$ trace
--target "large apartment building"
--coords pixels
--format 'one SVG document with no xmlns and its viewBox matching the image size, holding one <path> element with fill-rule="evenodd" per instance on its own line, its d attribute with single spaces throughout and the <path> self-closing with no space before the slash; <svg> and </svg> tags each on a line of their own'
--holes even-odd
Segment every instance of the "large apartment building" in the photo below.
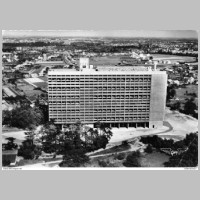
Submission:
<svg viewBox="0 0 200 200">
<path fill-rule="evenodd" d="M 148 67 L 125 67 L 107 66 L 94 68 L 90 65 L 88 59 L 81 59 L 79 69 L 61 69 L 49 70 L 48 75 L 48 87 L 49 109 L 49 119 L 54 119 L 56 124 L 72 124 L 79 120 L 84 124 L 94 124 L 98 121 L 107 123 L 112 127 L 144 127 L 155 128 L 162 127 L 164 118 L 166 98 L 167 78 L 166 72 L 162 71 L 152 70 Z"/>
</svg>

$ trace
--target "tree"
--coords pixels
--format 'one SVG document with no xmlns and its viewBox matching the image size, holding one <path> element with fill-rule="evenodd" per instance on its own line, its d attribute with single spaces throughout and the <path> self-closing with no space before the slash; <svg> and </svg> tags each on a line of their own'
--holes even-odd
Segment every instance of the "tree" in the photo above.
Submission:
<svg viewBox="0 0 200 200">
<path fill-rule="evenodd" d="M 135 151 L 137 152 L 132 152 L 132 153 L 128 155 L 125 161 L 124 163 L 123 161 L 123 165 L 127 167 L 141 167 L 141 165 L 139 161 L 140 153 L 139 151 Z"/>
<path fill-rule="evenodd" d="M 34 143 L 35 139 L 35 133 L 31 131 L 29 131 L 25 133 L 26 137 L 26 140 L 22 142 L 22 144 L 19 149 L 18 154 L 18 156 L 22 156 L 25 159 L 31 159 L 38 158 L 41 153 L 41 147 L 37 145 Z"/>
<path fill-rule="evenodd" d="M 58 154 L 63 154 L 64 151 L 65 153 L 65 149 L 66 147 L 65 142 L 69 142 L 69 139 L 65 133 L 61 131 L 59 127 L 54 125 L 54 122 L 52 121 L 48 122 L 42 127 L 42 128 L 39 133 L 41 136 L 40 140 L 41 138 L 42 147 L 43 151 L 47 153 L 55 153 L 55 157 Z M 71 141 L 71 138 L 70 139 Z"/>
<path fill-rule="evenodd" d="M 145 150 L 146 153 L 152 153 L 153 151 L 152 146 L 148 144 Z"/>
<path fill-rule="evenodd" d="M 11 120 L 12 116 L 11 112 L 7 110 L 3 110 L 2 115 L 2 121 L 3 119 L 2 124 L 5 125 L 10 125 L 11 124 Z"/>
<path fill-rule="evenodd" d="M 179 110 L 181 105 L 180 101 L 178 101 L 174 103 L 171 107 L 172 110 Z"/>
<path fill-rule="evenodd" d="M 195 114 L 195 110 L 197 110 L 197 107 L 195 103 L 194 104 L 194 99 L 192 98 L 190 99 L 185 103 L 184 110 L 185 114 L 189 114 L 194 115 Z"/>
<path fill-rule="evenodd" d="M 85 155 L 85 152 L 80 149 L 76 150 L 72 150 L 68 152 L 63 156 L 63 160 L 60 164 L 59 166 L 62 167 L 79 167 L 85 164 L 85 163 L 89 161 L 89 157 Z"/>
<path fill-rule="evenodd" d="M 186 146 L 186 151 L 179 155 L 173 156 L 170 157 L 169 161 L 164 163 L 165 167 L 194 167 L 198 166 L 198 137 L 197 133 L 189 133 L 191 134 L 187 134 L 184 140 L 181 141 L 181 143 L 177 144 L 183 147 L 184 149 Z"/>
<path fill-rule="evenodd" d="M 42 112 L 37 108 L 25 107 L 22 107 L 14 109 L 12 111 L 8 111 L 3 113 L 3 124 L 6 124 L 10 126 L 19 128 L 33 130 L 33 129 L 44 121 L 44 117 Z"/>
<path fill-rule="evenodd" d="M 174 85 L 171 85 L 167 87 L 167 101 L 168 101 L 176 96 L 176 92 L 175 87 Z"/>
<path fill-rule="evenodd" d="M 4 145 L 4 150 L 14 150 L 18 148 L 18 145 L 14 142 L 15 140 L 16 139 L 12 137 L 9 137 L 5 139 L 9 141 L 5 144 Z"/>
</svg>

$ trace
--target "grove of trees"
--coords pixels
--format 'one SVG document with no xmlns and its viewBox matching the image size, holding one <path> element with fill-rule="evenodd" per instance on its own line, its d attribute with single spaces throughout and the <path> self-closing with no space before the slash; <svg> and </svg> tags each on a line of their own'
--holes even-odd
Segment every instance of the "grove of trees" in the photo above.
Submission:
<svg viewBox="0 0 200 200">
<path fill-rule="evenodd" d="M 34 108 L 30 107 L 26 106 L 28 107 L 22 107 L 18 108 L 18 107 L 10 111 L 6 110 L 5 109 L 2 113 L 3 117 L 3 121 L 2 124 L 5 125 L 13 127 L 17 127 L 17 128 L 33 130 L 35 127 L 43 123 L 44 119 L 44 116 L 42 112 L 39 108 L 35 107 Z"/>
<path fill-rule="evenodd" d="M 186 135 L 186 137 L 182 142 L 184 145 L 188 147 L 188 150 L 179 155 L 171 156 L 169 160 L 169 161 L 164 163 L 165 167 L 197 167 L 198 165 L 198 137 L 197 133 L 192 133 L 188 135 Z"/>
<path fill-rule="evenodd" d="M 37 134 L 34 129 L 25 132 L 26 138 L 19 147 L 18 152 L 18 156 L 22 156 L 25 159 L 36 159 L 40 156 L 42 152 L 47 153 L 54 154 L 54 159 L 58 155 L 63 155 L 63 160 L 60 164 L 61 167 L 78 167 L 82 166 L 85 162 L 89 161 L 89 157 L 85 154 L 87 153 L 101 148 L 105 148 L 108 143 L 110 138 L 111 138 L 112 134 L 111 130 L 106 125 L 99 123 L 99 128 L 95 129 L 83 126 L 80 122 L 76 122 L 78 123 L 69 126 L 67 130 L 63 131 L 57 126 L 55 125 L 53 121 L 51 121 L 44 124 L 40 130 Z M 10 138 L 11 144 L 8 142 L 7 147 L 14 146 L 12 138 Z"/>
<path fill-rule="evenodd" d="M 198 134 L 196 133 L 189 133 L 191 134 L 187 134 L 185 138 L 183 140 L 177 141 L 175 142 L 174 140 L 170 139 L 171 140 L 163 139 L 161 138 L 156 135 L 153 136 L 141 137 L 140 141 L 144 143 L 145 144 L 151 145 L 153 147 L 159 150 L 161 148 L 171 148 L 172 150 L 176 150 L 179 148 L 183 149 L 187 148 L 187 151 L 184 152 L 179 155 L 171 156 L 169 161 L 165 163 L 164 162 L 165 167 L 196 167 L 198 164 Z"/>
</svg>

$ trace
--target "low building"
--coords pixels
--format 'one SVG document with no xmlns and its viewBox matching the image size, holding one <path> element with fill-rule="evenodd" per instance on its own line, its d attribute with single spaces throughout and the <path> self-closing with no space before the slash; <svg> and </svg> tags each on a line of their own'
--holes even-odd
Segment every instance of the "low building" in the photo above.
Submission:
<svg viewBox="0 0 200 200">
<path fill-rule="evenodd" d="M 37 77 L 46 75 L 45 74 L 45 72 L 48 67 L 49 66 L 44 65 L 46 66 L 42 66 L 39 68 L 34 70 L 31 75 L 33 77 Z M 50 67 L 52 67 L 51 65 Z"/>
<path fill-rule="evenodd" d="M 2 153 L 2 161 L 3 165 L 8 166 L 15 166 L 16 164 L 16 160 L 18 152 L 18 150 L 3 150 Z"/>
</svg>

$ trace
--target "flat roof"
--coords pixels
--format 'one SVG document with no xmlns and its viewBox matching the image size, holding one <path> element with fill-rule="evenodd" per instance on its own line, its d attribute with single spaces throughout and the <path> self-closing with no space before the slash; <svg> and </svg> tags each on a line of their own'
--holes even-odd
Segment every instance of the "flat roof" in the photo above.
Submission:
<svg viewBox="0 0 200 200">
<path fill-rule="evenodd" d="M 85 69 L 81 71 L 79 71 L 75 69 L 52 69 L 48 71 L 48 75 L 102 75 L 119 74 L 150 74 L 148 75 L 155 74 L 166 74 L 166 72 L 164 71 L 160 71 L 144 70 L 145 69 L 141 70 L 135 69 L 132 67 L 132 69 L 129 65 L 129 67 L 118 67 L 102 68 L 102 67 L 97 69 L 100 69 L 97 71 L 94 69 Z"/>
</svg>

